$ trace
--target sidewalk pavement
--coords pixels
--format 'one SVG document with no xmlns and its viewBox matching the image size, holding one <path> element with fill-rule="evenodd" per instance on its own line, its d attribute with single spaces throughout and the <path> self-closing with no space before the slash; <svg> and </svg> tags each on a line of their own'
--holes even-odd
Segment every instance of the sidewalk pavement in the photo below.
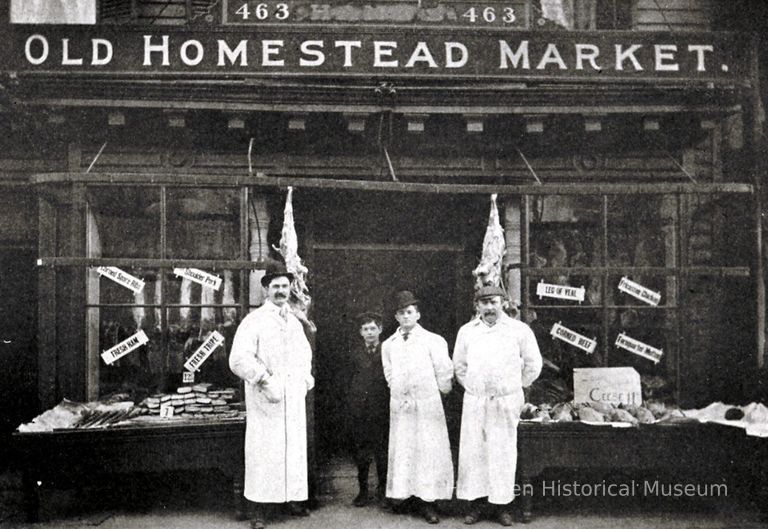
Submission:
<svg viewBox="0 0 768 529">
<path fill-rule="evenodd" d="M 126 491 L 135 489 L 121 487 L 109 490 L 102 486 L 95 486 L 80 492 L 69 490 L 44 490 L 40 523 L 26 523 L 20 510 L 20 497 L 0 503 L 0 529 L 75 528 L 128 529 L 248 529 L 248 521 L 238 521 L 233 517 L 229 485 L 224 478 L 213 473 L 209 475 L 160 476 L 141 498 L 134 498 Z M 536 503 L 533 520 L 527 524 L 517 523 L 516 527 L 530 529 L 765 529 L 768 525 L 761 522 L 756 509 L 743 500 L 730 497 L 691 501 L 624 499 L 544 499 Z M 342 466 L 335 469 L 323 488 L 320 507 L 307 518 L 293 518 L 286 515 L 277 515 L 266 522 L 269 529 L 402 529 L 435 527 L 443 529 L 466 529 L 460 513 L 444 512 L 439 525 L 431 526 L 416 514 L 393 514 L 375 505 L 359 508 L 350 505 L 356 491 L 356 481 L 351 467 Z M 479 529 L 501 528 L 494 520 L 483 520 L 472 527 Z"/>
</svg>

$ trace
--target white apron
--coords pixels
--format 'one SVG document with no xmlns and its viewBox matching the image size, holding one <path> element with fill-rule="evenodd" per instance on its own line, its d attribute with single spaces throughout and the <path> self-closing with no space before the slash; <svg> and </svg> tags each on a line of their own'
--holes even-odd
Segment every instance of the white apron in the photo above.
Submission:
<svg viewBox="0 0 768 529">
<path fill-rule="evenodd" d="M 276 503 L 307 500 L 308 496 L 307 465 L 307 445 L 305 395 L 314 383 L 311 373 L 311 349 L 298 319 L 291 314 L 287 322 L 278 314 L 277 307 L 268 302 L 247 316 L 237 329 L 230 356 L 230 366 L 233 372 L 245 381 L 245 398 L 247 413 L 245 441 L 245 475 L 244 496 L 253 502 Z M 269 384 L 258 383 L 264 377 L 269 377 Z"/>
<path fill-rule="evenodd" d="M 411 332 L 406 342 L 398 331 L 382 344 L 382 358 L 385 376 L 390 387 L 390 422 L 387 483 L 386 494 L 389 498 L 402 499 L 415 496 L 425 501 L 451 498 L 453 493 L 454 472 L 446 423 L 440 393 L 450 392 L 452 381 L 452 367 L 445 340 L 417 325 Z"/>
<path fill-rule="evenodd" d="M 454 364 L 457 378 L 465 389 L 463 403 L 457 488 L 458 499 L 471 500 L 487 496 L 490 504 L 507 504 L 515 498 L 515 477 L 517 457 L 517 426 L 524 399 L 522 387 L 529 385 L 539 376 L 542 360 L 533 333 L 527 325 L 503 316 L 493 327 L 488 327 L 478 318 L 466 324 L 459 331 L 454 352 Z"/>
</svg>

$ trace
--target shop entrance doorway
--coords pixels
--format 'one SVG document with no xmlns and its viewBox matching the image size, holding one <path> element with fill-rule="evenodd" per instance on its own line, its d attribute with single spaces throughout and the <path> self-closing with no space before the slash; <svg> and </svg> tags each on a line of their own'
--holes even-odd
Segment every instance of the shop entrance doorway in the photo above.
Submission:
<svg viewBox="0 0 768 529">
<path fill-rule="evenodd" d="M 314 220 L 310 267 L 314 303 L 313 316 L 318 328 L 314 367 L 316 379 L 315 429 L 319 464 L 335 456 L 344 456 L 349 453 L 351 432 L 346 429 L 346 391 L 350 376 L 349 348 L 359 337 L 356 315 L 371 309 L 384 315 L 383 341 L 396 330 L 394 298 L 399 290 L 411 290 L 421 301 L 421 325 L 443 336 L 452 348 L 457 330 L 469 317 L 471 309 L 471 270 L 475 261 L 466 241 L 481 240 L 484 214 L 478 226 L 471 219 L 482 207 L 472 197 L 386 196 L 380 201 L 366 197 L 366 205 L 362 208 L 354 195 L 341 199 L 336 195 L 314 204 L 313 212 Z"/>
</svg>

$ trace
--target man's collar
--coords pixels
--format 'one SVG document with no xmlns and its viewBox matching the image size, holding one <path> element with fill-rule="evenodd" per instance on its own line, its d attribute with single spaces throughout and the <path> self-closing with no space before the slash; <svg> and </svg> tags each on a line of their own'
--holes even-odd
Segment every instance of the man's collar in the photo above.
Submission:
<svg viewBox="0 0 768 529">
<path fill-rule="evenodd" d="M 285 304 L 281 305 L 283 306 L 278 306 L 273 302 L 269 299 L 267 299 L 264 304 L 263 306 L 268 310 L 271 312 L 279 313 L 281 309 Z"/>
<path fill-rule="evenodd" d="M 474 319 L 470 323 L 476 326 L 482 325 L 487 328 L 493 328 L 499 325 L 509 325 L 513 320 L 505 312 L 501 311 L 498 316 L 496 322 L 492 325 L 488 325 L 479 315 Z"/>
</svg>

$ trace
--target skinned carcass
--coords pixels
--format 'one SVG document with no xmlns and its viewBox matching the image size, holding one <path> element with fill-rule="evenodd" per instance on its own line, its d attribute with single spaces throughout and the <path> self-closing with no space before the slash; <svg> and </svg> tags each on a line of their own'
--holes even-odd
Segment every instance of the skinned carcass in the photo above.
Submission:
<svg viewBox="0 0 768 529">
<path fill-rule="evenodd" d="M 482 252 L 480 263 L 472 272 L 475 279 L 475 289 L 479 289 L 483 286 L 496 286 L 503 287 L 502 282 L 502 260 L 506 249 L 506 245 L 504 237 L 504 231 L 500 223 L 497 202 L 497 194 L 491 194 L 491 205 L 488 225 L 484 236 Z"/>
</svg>

